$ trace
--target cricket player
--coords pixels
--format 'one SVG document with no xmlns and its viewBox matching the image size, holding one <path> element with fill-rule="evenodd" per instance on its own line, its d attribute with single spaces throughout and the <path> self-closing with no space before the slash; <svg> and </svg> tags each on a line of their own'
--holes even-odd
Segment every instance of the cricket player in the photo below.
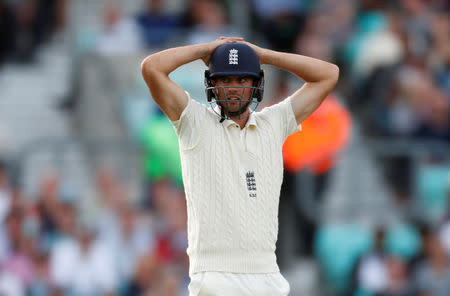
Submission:
<svg viewBox="0 0 450 296">
<path fill-rule="evenodd" d="M 238 37 L 223 37 L 213 42 L 172 48 L 155 53 L 145 58 L 141 65 L 142 74 L 155 101 L 172 122 L 178 136 L 184 186 L 187 200 L 189 273 L 191 280 L 189 287 L 190 296 L 204 295 L 229 296 L 268 296 L 289 295 L 290 285 L 280 273 L 275 253 L 278 230 L 278 204 L 283 175 L 282 145 L 287 136 L 300 129 L 300 123 L 314 111 L 331 91 L 338 80 L 339 70 L 336 65 L 301 55 L 274 51 L 256 46 Z M 305 81 L 304 85 L 283 101 L 258 112 L 252 110 L 263 98 L 264 76 L 260 64 L 268 64 L 293 73 Z M 201 58 L 209 68 L 205 73 L 206 94 L 210 107 L 200 104 L 168 77 L 170 73 L 180 66 Z"/>
</svg>

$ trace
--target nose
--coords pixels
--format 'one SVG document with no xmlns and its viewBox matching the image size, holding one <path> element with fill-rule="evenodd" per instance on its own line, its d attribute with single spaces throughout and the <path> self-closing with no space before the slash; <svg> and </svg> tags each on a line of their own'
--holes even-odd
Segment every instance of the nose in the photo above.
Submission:
<svg viewBox="0 0 450 296">
<path fill-rule="evenodd" d="M 227 88 L 226 92 L 227 96 L 237 96 L 241 97 L 244 89 L 239 87 L 240 86 L 230 86 L 232 87 L 227 87 Z"/>
</svg>

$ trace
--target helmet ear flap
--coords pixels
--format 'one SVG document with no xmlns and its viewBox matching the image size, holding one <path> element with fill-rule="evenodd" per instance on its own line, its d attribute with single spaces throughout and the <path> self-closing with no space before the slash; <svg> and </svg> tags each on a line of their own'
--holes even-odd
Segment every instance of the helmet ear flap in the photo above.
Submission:
<svg viewBox="0 0 450 296">
<path fill-rule="evenodd" d="M 255 92 L 255 97 L 259 103 L 260 102 L 261 102 L 263 98 L 264 88 L 264 70 L 261 70 L 260 73 L 260 77 L 258 83 L 257 88 Z"/>
<path fill-rule="evenodd" d="M 214 97 L 215 99 L 215 95 L 212 89 L 211 88 L 212 86 L 210 78 L 210 72 L 209 70 L 205 70 L 204 77 L 205 90 L 208 103 L 209 102 L 211 102 Z"/>
</svg>

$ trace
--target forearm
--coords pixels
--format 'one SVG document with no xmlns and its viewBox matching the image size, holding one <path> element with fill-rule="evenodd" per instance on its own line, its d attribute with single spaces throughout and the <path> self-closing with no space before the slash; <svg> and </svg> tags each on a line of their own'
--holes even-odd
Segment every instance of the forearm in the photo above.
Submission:
<svg viewBox="0 0 450 296">
<path fill-rule="evenodd" d="M 148 86 L 153 98 L 158 105 L 172 121 L 178 120 L 182 112 L 188 103 L 188 98 L 183 89 L 169 78 L 170 73 L 179 67 L 195 60 L 202 59 L 208 66 L 211 53 L 216 47 L 222 44 L 235 41 L 242 41 L 241 37 L 232 37 L 228 38 L 223 38 L 211 42 L 172 48 L 168 49 L 152 54 L 145 58 L 141 64 L 142 75 Z"/>
<path fill-rule="evenodd" d="M 291 100 L 291 104 L 297 123 L 300 123 L 316 110 L 332 90 L 337 82 L 339 74 L 339 68 L 335 65 L 324 61 L 296 54 L 279 52 L 255 47 L 258 51 L 258 55 L 261 64 L 268 64 L 295 74 L 306 82 L 301 88 L 296 91 L 290 96 Z"/>
<path fill-rule="evenodd" d="M 204 58 L 208 53 L 208 48 L 207 44 L 194 44 L 196 45 L 191 45 L 167 49 L 150 55 L 144 59 L 141 66 L 143 74 L 155 72 L 162 73 L 167 75 L 179 67 L 195 60 Z"/>
<path fill-rule="evenodd" d="M 141 64 L 141 69 L 143 77 L 147 84 L 151 93 L 153 99 L 168 117 L 171 121 L 178 120 L 183 110 L 188 103 L 188 99 L 183 89 L 169 78 L 170 73 L 179 67 L 190 62 L 203 57 L 207 49 L 203 43 L 194 45 L 172 48 L 152 54 L 145 58 Z"/>
<path fill-rule="evenodd" d="M 268 64 L 290 72 L 298 76 L 307 82 L 318 82 L 330 80 L 337 80 L 338 73 L 339 71 L 337 66 L 333 64 L 320 60 L 296 54 L 273 51 L 268 49 L 263 49 L 260 55 L 260 60 L 261 64 Z"/>
</svg>

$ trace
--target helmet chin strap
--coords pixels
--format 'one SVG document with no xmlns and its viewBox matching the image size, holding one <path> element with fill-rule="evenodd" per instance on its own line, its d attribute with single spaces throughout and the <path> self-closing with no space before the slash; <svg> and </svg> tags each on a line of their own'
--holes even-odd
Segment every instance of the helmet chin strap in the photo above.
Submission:
<svg viewBox="0 0 450 296">
<path fill-rule="evenodd" d="M 221 118 L 219 122 L 221 123 L 226 119 L 224 111 L 224 107 L 223 109 L 221 105 L 220 108 L 221 106 L 220 110 L 221 108 Z"/>
</svg>

